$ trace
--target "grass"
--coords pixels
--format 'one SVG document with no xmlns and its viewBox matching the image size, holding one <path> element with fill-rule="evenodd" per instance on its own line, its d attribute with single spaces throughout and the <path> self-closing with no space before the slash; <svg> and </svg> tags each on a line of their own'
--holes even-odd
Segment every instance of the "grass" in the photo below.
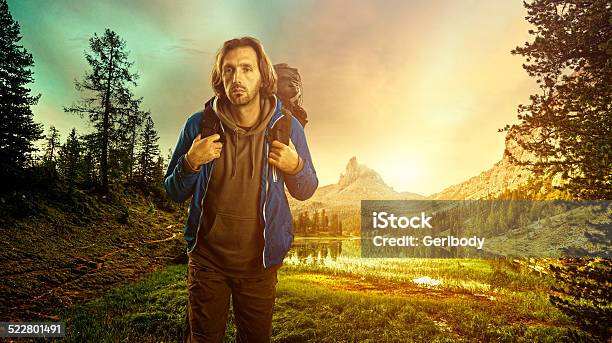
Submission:
<svg viewBox="0 0 612 343">
<path fill-rule="evenodd" d="M 0 308 L 0 316 L 6 320 L 62 320 L 67 322 L 67 342 L 182 342 L 187 295 L 185 265 L 169 265 L 175 256 L 183 254 L 182 213 L 160 211 L 138 195 L 119 193 L 112 199 L 78 193 L 70 197 L 54 199 L 21 196 L 22 201 L 11 206 L 25 209 L 23 218 L 14 221 L 0 215 L 0 226 L 8 239 L 0 242 L 0 299 L 5 306 Z M 273 324 L 273 342 L 575 342 L 586 341 L 586 334 L 576 329 L 571 321 L 549 303 L 548 298 L 553 280 L 531 268 L 506 260 L 454 259 L 361 259 L 357 240 L 322 248 L 306 239 L 304 250 L 293 249 L 280 270 Z M 439 286 L 418 286 L 412 280 L 427 276 L 442 282 Z M 235 331 L 231 310 L 225 341 L 233 342 Z"/>
<path fill-rule="evenodd" d="M 21 195 L 18 202 L 1 199 L 17 208 L 23 208 L 23 218 L 15 215 L 15 209 L 9 214 L 4 206 L 0 211 L 0 228 L 6 239 L 0 240 L 0 302 L 0 318 L 5 321 L 42 319 L 55 320 L 60 309 L 75 303 L 94 298 L 110 288 L 136 280 L 146 273 L 164 267 L 173 257 L 184 253 L 180 213 L 158 210 L 144 197 L 124 189 L 106 197 L 79 191 L 69 196 L 63 193 L 46 194 L 33 192 Z"/>
<path fill-rule="evenodd" d="M 273 342 L 534 342 L 568 342 L 583 339 L 585 334 L 576 330 L 567 318 L 548 303 L 545 278 L 517 272 L 508 264 L 483 260 L 415 260 L 404 261 L 363 260 L 361 264 L 349 268 L 339 262 L 341 267 L 292 265 L 288 263 L 280 269 L 273 325 Z M 96 341 L 101 342 L 134 341 L 176 342 L 182 339 L 187 294 L 186 285 L 186 265 L 172 265 L 159 272 L 151 273 L 141 281 L 113 289 L 98 299 L 69 308 L 62 316 L 67 322 L 68 342 Z M 420 287 L 408 281 L 412 276 L 425 274 L 442 278 L 443 284 L 438 287 Z M 225 341 L 233 341 L 235 333 L 231 311 Z M 463 272 L 456 272 L 458 264 Z M 534 278 L 540 278 L 540 283 L 535 283 Z"/>
</svg>

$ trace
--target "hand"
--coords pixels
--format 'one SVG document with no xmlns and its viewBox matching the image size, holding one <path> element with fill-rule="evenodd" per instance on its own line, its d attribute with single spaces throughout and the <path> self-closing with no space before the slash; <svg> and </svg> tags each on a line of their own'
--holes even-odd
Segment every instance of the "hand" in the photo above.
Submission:
<svg viewBox="0 0 612 343">
<path fill-rule="evenodd" d="M 198 170 L 201 165 L 220 157 L 223 143 L 215 141 L 221 138 L 219 134 L 214 134 L 201 139 L 201 132 L 193 141 L 191 146 L 185 157 L 190 166 Z"/>
<path fill-rule="evenodd" d="M 300 163 L 300 158 L 293 144 L 289 141 L 289 146 L 286 145 L 277 140 L 274 140 L 271 145 L 271 148 L 268 159 L 268 162 L 279 169 L 283 172 L 289 174 L 294 174 L 300 171 L 297 169 Z"/>
</svg>

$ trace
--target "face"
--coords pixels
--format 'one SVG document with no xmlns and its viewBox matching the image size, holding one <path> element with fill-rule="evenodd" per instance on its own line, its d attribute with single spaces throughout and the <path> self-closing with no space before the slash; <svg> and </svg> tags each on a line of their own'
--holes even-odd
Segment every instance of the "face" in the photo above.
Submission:
<svg viewBox="0 0 612 343">
<path fill-rule="evenodd" d="M 227 97 L 233 105 L 246 105 L 259 98 L 259 93 L 262 81 L 260 72 L 258 68 L 257 57 L 255 50 L 251 47 L 238 47 L 227 52 L 223 59 L 222 66 L 222 75 L 225 92 Z"/>
</svg>

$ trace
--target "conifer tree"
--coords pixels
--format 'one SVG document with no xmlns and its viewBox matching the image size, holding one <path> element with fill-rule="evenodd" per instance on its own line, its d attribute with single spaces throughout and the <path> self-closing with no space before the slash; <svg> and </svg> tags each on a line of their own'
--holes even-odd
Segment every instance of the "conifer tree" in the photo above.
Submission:
<svg viewBox="0 0 612 343">
<path fill-rule="evenodd" d="M 60 145 L 60 138 L 59 131 L 52 125 L 50 128 L 49 134 L 46 138 L 46 149 L 44 157 L 44 163 L 48 171 L 55 172 L 56 168 L 55 169 L 56 161 L 56 157 L 58 153 Z"/>
<path fill-rule="evenodd" d="M 609 303 L 612 298 L 612 285 L 609 280 L 612 272 L 612 261 L 608 258 L 596 258 L 594 259 L 578 259 L 574 261 L 570 260 L 564 266 L 552 266 L 551 268 L 560 284 L 552 289 L 560 295 L 552 295 L 550 299 L 552 304 L 571 317 L 576 318 L 580 328 L 590 333 L 594 339 L 608 342 L 612 337 L 612 308 Z"/>
<path fill-rule="evenodd" d="M 81 179 L 81 145 L 75 128 L 73 128 L 65 144 L 60 148 L 59 169 L 61 174 L 65 179 L 70 191 L 72 191 L 74 187 Z"/>
<path fill-rule="evenodd" d="M 130 142 L 124 140 L 125 118 L 134 114 L 135 103 L 139 103 L 141 99 L 135 99 L 130 87 L 137 85 L 138 74 L 131 72 L 132 62 L 128 60 L 128 54 L 125 41 L 116 33 L 107 28 L 102 36 L 95 34 L 89 40 L 90 51 L 85 53 L 85 57 L 91 68 L 84 76 L 82 80 L 75 80 L 76 90 L 82 92 L 82 98 L 71 106 L 63 109 L 69 113 L 74 113 L 82 116 L 87 115 L 95 128 L 99 139 L 92 141 L 98 144 L 100 152 L 99 163 L 102 193 L 108 193 L 109 185 L 109 173 L 111 168 L 120 169 L 121 165 L 122 154 Z"/>
<path fill-rule="evenodd" d="M 33 81 L 33 72 L 30 68 L 34 65 L 33 56 L 18 42 L 21 40 L 19 24 L 13 19 L 8 7 L 6 0 L 0 0 L 0 178 L 8 180 L 21 177 L 24 170 L 28 167 L 28 163 L 32 158 L 32 154 L 37 150 L 32 143 L 42 137 L 43 130 L 41 125 L 34 122 L 31 107 L 37 103 L 40 95 L 32 95 L 30 89 L 25 86 Z M 16 186 L 16 182 L 12 180 L 5 184 Z"/>
<path fill-rule="evenodd" d="M 82 148 L 81 152 L 83 157 L 82 160 L 82 167 L 80 168 L 82 171 L 85 185 L 87 188 L 94 187 L 100 183 L 100 174 L 99 170 L 101 153 L 99 149 L 100 143 L 99 135 L 96 131 L 92 133 L 86 134 L 80 137 L 80 145 Z"/>
<path fill-rule="evenodd" d="M 138 173 L 140 184 L 146 189 L 152 188 L 158 178 L 155 167 L 156 162 L 159 158 L 160 152 L 158 142 L 159 138 L 152 119 L 149 114 L 146 119 L 141 138 L 138 162 Z"/>
<path fill-rule="evenodd" d="M 522 65 L 528 74 L 540 85 L 541 92 L 530 96 L 531 103 L 519 106 L 519 119 L 522 123 L 504 127 L 513 138 L 528 137 L 528 139 L 515 139 L 522 148 L 535 154 L 536 159 L 531 161 L 519 161 L 506 149 L 506 155 L 516 163 L 528 166 L 539 175 L 550 175 L 561 174 L 566 183 L 559 188 L 569 191 L 575 199 L 586 199 L 597 200 L 612 199 L 612 5 L 609 0 L 578 1 L 574 0 L 535 0 L 524 4 L 527 9 L 527 20 L 536 27 L 528 32 L 534 36 L 534 40 L 514 49 L 511 53 L 525 56 L 527 64 Z"/>
</svg>

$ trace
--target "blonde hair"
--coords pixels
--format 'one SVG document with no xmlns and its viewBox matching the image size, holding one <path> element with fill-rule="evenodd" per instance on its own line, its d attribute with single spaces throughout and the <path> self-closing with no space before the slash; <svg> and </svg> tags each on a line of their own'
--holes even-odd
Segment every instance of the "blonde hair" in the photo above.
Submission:
<svg viewBox="0 0 612 343">
<path fill-rule="evenodd" d="M 252 47 L 256 53 L 258 62 L 258 66 L 262 79 L 262 86 L 260 91 L 262 97 L 268 97 L 277 93 L 277 76 L 273 66 L 269 58 L 265 52 L 262 44 L 258 39 L 251 37 L 242 37 L 226 41 L 217 53 L 211 76 L 212 87 L 216 95 L 220 97 L 226 97 L 225 92 L 222 75 L 222 65 L 224 57 L 230 50 L 241 47 Z"/>
</svg>

